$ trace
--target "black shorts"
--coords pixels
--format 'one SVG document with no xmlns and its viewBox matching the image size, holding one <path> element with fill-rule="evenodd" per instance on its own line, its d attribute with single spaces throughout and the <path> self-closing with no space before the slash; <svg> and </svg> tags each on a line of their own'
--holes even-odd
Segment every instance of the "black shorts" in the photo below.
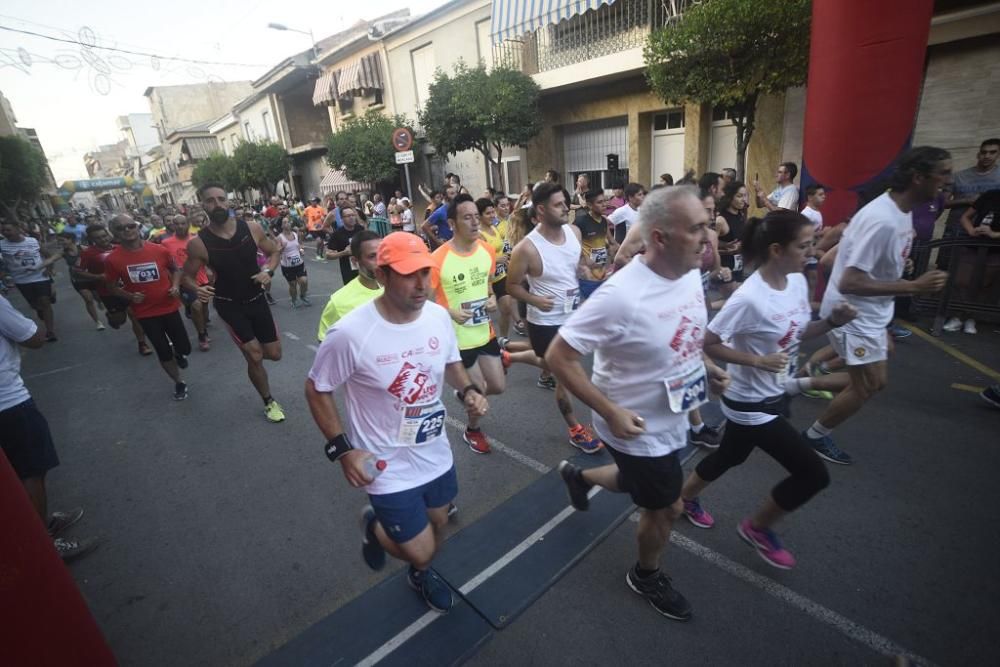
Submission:
<svg viewBox="0 0 1000 667">
<path fill-rule="evenodd" d="M 557 325 L 540 325 L 534 324 L 529 321 L 527 325 L 528 338 L 534 352 L 539 357 L 544 358 L 546 352 L 550 344 L 558 332 L 560 327 Z"/>
<path fill-rule="evenodd" d="M 81 292 L 83 290 L 87 290 L 95 293 L 99 286 L 99 283 L 93 282 L 79 282 L 71 281 L 71 285 L 77 292 Z"/>
<path fill-rule="evenodd" d="M 191 353 L 191 346 L 184 323 L 178 310 L 168 314 L 139 319 L 138 321 L 161 362 L 165 362 L 173 359 L 175 354 L 186 356 Z"/>
<path fill-rule="evenodd" d="M 246 303 L 227 301 L 216 298 L 214 302 L 215 310 L 227 325 L 233 338 L 239 345 L 243 345 L 256 339 L 262 344 L 272 343 L 278 340 L 276 328 L 270 309 L 262 293 L 260 297 Z"/>
<path fill-rule="evenodd" d="M 324 243 L 328 241 L 329 235 L 327 231 L 324 230 L 308 231 L 305 238 L 314 239 L 321 239 Z"/>
<path fill-rule="evenodd" d="M 30 399 L 0 412 L 0 446 L 18 477 L 23 480 L 41 477 L 49 470 L 60 464 L 46 419 Z"/>
<path fill-rule="evenodd" d="M 106 311 L 110 314 L 127 312 L 132 303 L 128 300 L 114 295 L 101 295 L 100 298 L 105 307 Z"/>
<path fill-rule="evenodd" d="M 460 350 L 460 354 L 464 368 L 470 368 L 475 365 L 480 355 L 486 355 L 496 357 L 501 357 L 501 351 L 497 340 L 494 336 L 485 344 L 478 347 L 465 350 Z"/>
<path fill-rule="evenodd" d="M 657 510 L 669 507 L 680 497 L 683 480 L 683 473 L 677 450 L 665 456 L 653 457 L 635 456 L 618 451 L 609 445 L 605 445 L 619 469 L 618 479 L 620 490 L 629 494 L 636 505 L 644 509 Z"/>
<path fill-rule="evenodd" d="M 298 265 L 290 267 L 281 266 L 281 272 L 285 279 L 289 282 L 295 281 L 299 278 L 308 276 L 304 262 Z"/>
<path fill-rule="evenodd" d="M 495 296 L 498 300 L 508 294 L 506 288 L 506 277 L 505 277 L 497 281 L 492 284 L 493 290 Z"/>
<path fill-rule="evenodd" d="M 50 302 L 54 302 L 53 298 L 51 280 L 46 279 L 42 281 L 20 284 L 16 284 L 16 286 L 24 298 L 31 307 L 37 309 L 41 298 L 44 297 L 48 298 Z"/>
</svg>

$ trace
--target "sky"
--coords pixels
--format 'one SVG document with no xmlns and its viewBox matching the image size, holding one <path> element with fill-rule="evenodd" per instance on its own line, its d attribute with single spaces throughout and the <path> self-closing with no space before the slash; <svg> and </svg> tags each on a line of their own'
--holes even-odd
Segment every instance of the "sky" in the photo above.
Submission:
<svg viewBox="0 0 1000 667">
<path fill-rule="evenodd" d="M 279 3 L 262 0 L 170 0 L 163 2 L 105 0 L 84 3 L 77 0 L 5 0 L 0 6 L 0 27 L 34 32 L 91 45 L 110 47 L 160 56 L 138 55 L 84 47 L 77 43 L 64 43 L 0 29 L 0 89 L 11 103 L 19 126 L 36 128 L 57 182 L 87 177 L 82 155 L 101 144 L 115 143 L 122 138 L 115 121 L 119 115 L 150 112 L 143 92 L 148 86 L 200 83 L 212 80 L 254 80 L 283 59 L 310 47 L 309 35 L 266 28 L 270 21 L 305 31 L 311 28 L 317 40 L 337 32 L 360 19 L 371 19 L 408 6 L 415 17 L 443 4 L 446 0 L 367 0 L 362 3 L 339 0 L 284 0 Z M 169 61 L 168 56 L 207 61 L 214 64 Z"/>
</svg>

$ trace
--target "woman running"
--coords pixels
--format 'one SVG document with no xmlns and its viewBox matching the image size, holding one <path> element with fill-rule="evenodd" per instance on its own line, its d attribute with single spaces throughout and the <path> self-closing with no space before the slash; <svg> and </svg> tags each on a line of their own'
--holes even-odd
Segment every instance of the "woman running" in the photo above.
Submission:
<svg viewBox="0 0 1000 667">
<path fill-rule="evenodd" d="M 290 219 L 286 216 L 282 221 L 281 231 L 276 238 L 280 252 L 280 266 L 282 274 L 288 284 L 289 293 L 292 307 L 297 308 L 301 299 L 301 304 L 308 307 L 312 304 L 307 297 L 308 279 L 299 235 L 297 231 L 292 228 Z"/>
<path fill-rule="evenodd" d="M 857 311 L 847 303 L 839 304 L 825 321 L 811 321 L 808 287 L 803 271 L 812 247 L 813 228 L 809 220 L 797 212 L 776 209 L 761 219 L 750 219 L 744 231 L 741 251 L 745 258 L 759 267 L 736 291 L 709 325 L 704 342 L 704 352 L 717 361 L 726 362 L 733 381 L 722 397 L 722 410 L 727 419 L 721 446 L 701 461 L 685 482 L 682 492 L 685 516 L 696 526 L 709 529 L 715 521 L 700 505 L 699 495 L 730 468 L 742 464 L 757 446 L 788 470 L 789 476 L 777 484 L 756 514 L 739 522 L 738 533 L 769 565 L 788 570 L 796 561 L 771 529 L 786 514 L 795 510 L 828 485 L 830 477 L 822 461 L 787 419 L 789 394 L 799 393 L 811 379 L 793 377 L 800 340 L 819 336 L 854 319 Z"/>
<path fill-rule="evenodd" d="M 748 191 L 744 183 L 736 180 L 724 187 L 723 195 L 719 202 L 716 223 L 718 235 L 718 246 L 723 267 L 729 268 L 732 276 L 730 281 L 722 285 L 722 291 L 727 296 L 733 292 L 743 280 L 743 268 L 744 258 L 741 252 L 741 242 L 748 203 Z"/>
</svg>

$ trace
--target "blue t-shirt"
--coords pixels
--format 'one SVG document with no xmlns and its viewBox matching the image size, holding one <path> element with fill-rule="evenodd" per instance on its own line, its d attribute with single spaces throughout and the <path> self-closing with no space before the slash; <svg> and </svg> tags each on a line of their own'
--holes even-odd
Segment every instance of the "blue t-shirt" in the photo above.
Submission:
<svg viewBox="0 0 1000 667">
<path fill-rule="evenodd" d="M 437 235 L 440 240 L 445 241 L 450 240 L 453 236 L 453 232 L 447 220 L 447 205 L 441 205 L 427 218 L 427 222 L 435 226 Z"/>
</svg>

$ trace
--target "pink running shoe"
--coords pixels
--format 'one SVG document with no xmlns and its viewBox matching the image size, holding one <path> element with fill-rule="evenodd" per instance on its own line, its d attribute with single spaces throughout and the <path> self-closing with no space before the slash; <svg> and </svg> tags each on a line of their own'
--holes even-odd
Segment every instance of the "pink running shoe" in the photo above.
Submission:
<svg viewBox="0 0 1000 667">
<path fill-rule="evenodd" d="M 694 526 L 705 529 L 713 527 L 715 522 L 713 517 L 700 506 L 699 498 L 696 497 L 689 500 L 683 500 L 684 510 L 684 515 Z"/>
<path fill-rule="evenodd" d="M 742 539 L 755 548 L 763 560 L 774 567 L 782 569 L 791 569 L 795 564 L 795 560 L 791 553 L 783 548 L 779 539 L 771 530 L 764 528 L 759 529 L 753 527 L 749 519 L 744 519 L 738 526 L 738 532 Z"/>
</svg>

